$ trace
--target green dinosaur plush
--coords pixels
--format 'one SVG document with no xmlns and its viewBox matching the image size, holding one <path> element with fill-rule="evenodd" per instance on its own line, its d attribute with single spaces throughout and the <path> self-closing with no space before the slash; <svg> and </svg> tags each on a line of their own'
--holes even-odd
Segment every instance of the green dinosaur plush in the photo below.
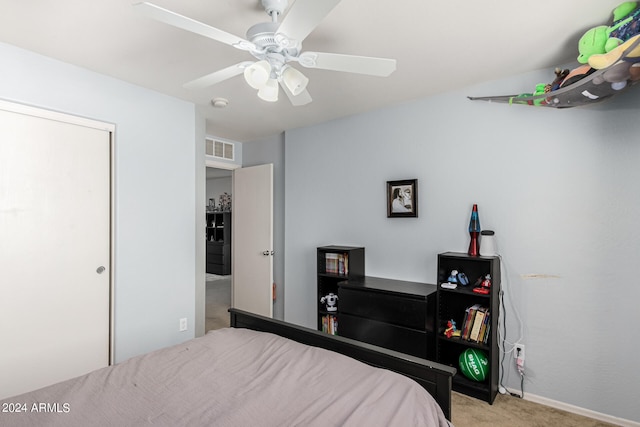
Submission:
<svg viewBox="0 0 640 427">
<path fill-rule="evenodd" d="M 613 11 L 613 20 L 614 22 L 618 21 L 631 14 L 635 10 L 638 5 L 636 1 L 629 1 L 621 4 L 616 7 Z"/>
<path fill-rule="evenodd" d="M 589 57 L 595 54 L 604 54 L 614 49 L 634 35 L 638 34 L 637 23 L 633 22 L 638 20 L 640 16 L 640 12 L 637 1 L 628 1 L 617 6 L 613 11 L 613 16 L 614 22 L 612 26 L 608 26 L 604 25 L 595 27 L 587 31 L 580 39 L 578 45 L 578 49 L 580 54 L 577 59 L 581 64 L 587 64 Z"/>
</svg>

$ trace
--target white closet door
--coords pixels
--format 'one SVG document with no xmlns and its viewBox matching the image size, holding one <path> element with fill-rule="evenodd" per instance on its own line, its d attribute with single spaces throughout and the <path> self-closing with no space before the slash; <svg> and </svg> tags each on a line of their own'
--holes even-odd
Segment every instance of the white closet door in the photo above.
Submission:
<svg viewBox="0 0 640 427">
<path fill-rule="evenodd" d="M 110 175 L 111 131 L 61 121 L 65 116 L 52 113 L 48 119 L 6 108 L 0 105 L 0 399 L 8 397 L 86 373 L 109 364 L 110 346 Z"/>
</svg>

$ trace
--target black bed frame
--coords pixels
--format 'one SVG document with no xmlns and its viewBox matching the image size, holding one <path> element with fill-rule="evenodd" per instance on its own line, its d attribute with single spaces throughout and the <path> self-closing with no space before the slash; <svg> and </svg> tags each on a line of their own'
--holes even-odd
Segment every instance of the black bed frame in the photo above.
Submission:
<svg viewBox="0 0 640 427">
<path fill-rule="evenodd" d="M 456 372 L 455 368 L 365 343 L 343 337 L 331 335 L 297 325 L 231 308 L 230 313 L 230 327 L 245 328 L 263 332 L 269 332 L 301 343 L 326 349 L 340 353 L 376 367 L 384 368 L 401 374 L 410 378 L 417 382 L 433 396 L 443 411 L 447 419 L 451 421 L 451 398 L 452 378 Z"/>
</svg>

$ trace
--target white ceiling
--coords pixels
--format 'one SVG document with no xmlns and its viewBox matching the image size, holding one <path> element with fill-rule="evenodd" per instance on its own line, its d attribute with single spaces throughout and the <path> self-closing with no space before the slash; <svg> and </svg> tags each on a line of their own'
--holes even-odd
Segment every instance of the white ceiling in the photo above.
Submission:
<svg viewBox="0 0 640 427">
<path fill-rule="evenodd" d="M 576 59 L 578 38 L 590 27 L 607 23 L 613 10 L 622 0 L 480 0 L 464 2 L 445 0 L 342 0 L 303 42 L 303 50 L 392 58 L 397 59 L 397 70 L 389 77 L 383 78 L 314 69 L 300 69 L 311 79 L 308 88 L 314 102 L 302 107 L 293 107 L 282 92 L 277 103 L 262 102 L 240 76 L 200 91 L 189 91 L 181 87 L 184 83 L 239 62 L 254 59 L 247 53 L 210 39 L 140 16 L 131 5 L 139 0 L 0 0 L 0 41 L 20 47 L 201 105 L 207 120 L 207 134 L 242 142 L 277 134 L 285 130 L 313 124 L 533 70 L 549 68 L 549 81 L 553 80 L 553 68 Z M 258 0 L 149 0 L 155 4 L 244 38 L 247 29 L 253 24 L 270 20 Z M 226 109 L 215 108 L 208 103 L 214 97 L 226 97 L 230 103 Z"/>
<path fill-rule="evenodd" d="M 232 177 L 232 171 L 230 170 L 221 169 L 209 167 L 207 167 L 206 170 L 206 179 L 228 178 Z"/>
</svg>

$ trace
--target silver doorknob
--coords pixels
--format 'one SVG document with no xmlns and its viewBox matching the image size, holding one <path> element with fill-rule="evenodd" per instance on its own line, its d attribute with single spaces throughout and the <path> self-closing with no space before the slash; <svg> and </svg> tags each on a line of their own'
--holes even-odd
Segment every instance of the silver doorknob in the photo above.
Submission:
<svg viewBox="0 0 640 427">
<path fill-rule="evenodd" d="M 97 273 L 100 274 L 101 274 L 106 270 L 104 266 L 99 266 L 96 270 Z"/>
</svg>

